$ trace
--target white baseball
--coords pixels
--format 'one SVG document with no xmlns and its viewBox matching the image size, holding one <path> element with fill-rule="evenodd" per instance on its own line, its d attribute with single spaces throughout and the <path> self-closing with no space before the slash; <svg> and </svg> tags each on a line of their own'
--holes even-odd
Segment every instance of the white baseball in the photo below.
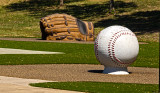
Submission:
<svg viewBox="0 0 160 93">
<path fill-rule="evenodd" d="M 104 73 L 117 72 L 118 70 L 126 71 L 127 73 L 127 69 L 126 67 L 131 64 L 136 60 L 139 50 L 139 46 L 138 41 L 135 35 L 132 31 L 125 27 L 116 25 L 115 26 L 111 26 L 106 28 L 100 32 L 95 41 L 94 49 L 97 60 L 103 65 L 105 66 L 105 68 Z M 109 71 L 110 70 L 112 71 Z"/>
</svg>

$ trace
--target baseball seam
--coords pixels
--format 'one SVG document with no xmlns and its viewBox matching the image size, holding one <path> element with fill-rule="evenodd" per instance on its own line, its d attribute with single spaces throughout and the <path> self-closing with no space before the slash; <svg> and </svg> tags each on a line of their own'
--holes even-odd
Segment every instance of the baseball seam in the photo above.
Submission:
<svg viewBox="0 0 160 93">
<path fill-rule="evenodd" d="M 109 40 L 109 44 L 108 44 L 108 53 L 113 63 L 114 62 L 116 64 L 120 66 L 120 64 L 131 64 L 131 63 L 125 63 L 121 61 L 115 56 L 116 53 L 115 53 L 115 44 L 118 38 L 121 37 L 122 35 L 131 35 L 131 36 L 135 36 L 135 34 L 129 32 L 127 32 L 123 30 L 123 32 L 122 31 L 119 31 L 119 32 L 113 34 L 113 36 L 110 38 L 110 40 Z M 117 62 L 119 62 L 117 63 Z M 118 64 L 118 63 L 120 63 Z"/>
<path fill-rule="evenodd" d="M 100 62 L 99 58 L 98 49 L 98 36 L 95 43 L 95 53 L 97 54 L 95 54 L 98 61 Z"/>
</svg>

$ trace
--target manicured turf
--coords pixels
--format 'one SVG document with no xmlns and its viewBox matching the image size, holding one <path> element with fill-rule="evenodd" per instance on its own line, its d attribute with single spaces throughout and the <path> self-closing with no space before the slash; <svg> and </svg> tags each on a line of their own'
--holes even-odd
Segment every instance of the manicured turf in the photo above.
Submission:
<svg viewBox="0 0 160 93">
<path fill-rule="evenodd" d="M 96 60 L 94 53 L 94 46 L 91 44 L 79 44 L 61 43 L 51 43 L 33 42 L 26 42 L 8 41 L 0 41 L 0 47 L 2 47 L 7 48 L 5 47 L 13 48 L 33 50 L 47 51 L 60 52 L 64 52 L 65 54 L 56 55 L 50 54 L 46 54 L 28 55 L 0 55 L 0 60 L 0 64 L 8 64 L 12 65 L 21 64 L 55 64 L 72 64 L 76 63 L 83 64 L 99 64 Z"/>
<path fill-rule="evenodd" d="M 158 84 L 134 84 L 118 83 L 113 83 L 97 82 L 50 82 L 48 83 L 43 83 L 29 84 L 32 86 L 48 88 L 60 89 L 67 90 L 78 91 L 90 93 L 158 93 Z"/>
<path fill-rule="evenodd" d="M 115 0 L 115 5 L 116 15 L 113 14 L 115 13 L 109 13 L 109 0 L 64 0 L 64 6 L 58 7 L 59 2 L 54 0 L 0 0 L 0 25 L 1 23 L 0 30 L 0 37 L 41 37 L 41 35 L 39 25 L 40 18 L 51 14 L 58 13 L 65 13 L 73 16 L 82 20 L 90 21 L 94 23 L 95 32 L 95 36 L 103 29 L 109 26 L 114 25 L 120 25 L 125 26 L 132 30 L 134 32 L 138 32 L 138 39 L 142 41 L 154 41 L 158 42 L 159 40 L 158 39 L 159 35 L 154 33 L 159 31 L 159 28 L 160 4 L 159 0 Z"/>
<path fill-rule="evenodd" d="M 148 67 L 159 67 L 159 43 L 157 42 L 158 43 L 152 42 L 148 43 L 150 44 L 142 44 L 140 45 L 140 49 L 138 57 L 136 62 L 135 63 L 134 62 L 132 66 Z"/>
<path fill-rule="evenodd" d="M 1 40 L 0 43 L 0 47 L 3 48 L 11 48 L 20 49 L 35 50 L 44 51 L 63 52 L 67 54 L 60 54 L 55 55 L 51 54 L 28 54 L 30 55 L 22 54 L 10 54 L 0 55 L 0 65 L 11 65 L 30 64 L 99 64 L 99 63 L 96 59 L 94 52 L 94 45 L 92 44 L 84 44 L 66 43 L 56 43 L 38 42 L 33 42 L 15 41 L 9 41 Z M 137 59 L 135 63 L 130 66 L 145 67 L 159 67 L 159 43 L 155 43 L 157 42 L 153 43 L 152 43 L 140 45 L 140 51 Z"/>
</svg>

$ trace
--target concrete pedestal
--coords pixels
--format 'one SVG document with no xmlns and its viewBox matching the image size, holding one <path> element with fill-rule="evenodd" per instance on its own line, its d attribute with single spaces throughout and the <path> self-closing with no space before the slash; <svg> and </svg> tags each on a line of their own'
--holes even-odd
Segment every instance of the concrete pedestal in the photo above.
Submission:
<svg viewBox="0 0 160 93">
<path fill-rule="evenodd" d="M 129 74 L 128 69 L 127 71 L 127 67 L 105 67 L 104 71 L 102 72 L 106 74 L 119 75 L 125 75 Z"/>
</svg>

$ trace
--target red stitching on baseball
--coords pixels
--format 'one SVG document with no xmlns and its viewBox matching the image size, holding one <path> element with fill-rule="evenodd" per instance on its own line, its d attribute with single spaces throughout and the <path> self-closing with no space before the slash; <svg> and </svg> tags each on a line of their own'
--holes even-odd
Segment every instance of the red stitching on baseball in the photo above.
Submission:
<svg viewBox="0 0 160 93">
<path fill-rule="evenodd" d="M 110 50 L 114 51 L 115 50 L 111 48 L 115 46 L 112 44 L 111 46 L 111 44 L 113 40 L 114 34 L 111 39 L 108 41 L 110 41 L 108 47 L 109 52 L 108 50 L 108 52 L 110 57 L 112 61 L 113 62 L 117 65 L 120 66 L 120 64 L 119 64 L 115 61 L 113 61 L 115 60 L 111 57 L 115 55 L 112 55 Z M 122 31 L 120 31 L 115 34 L 115 35 L 121 32 Z M 117 41 L 117 38 L 116 39 Z"/>
<path fill-rule="evenodd" d="M 115 47 L 115 43 L 119 37 L 121 37 L 122 35 L 131 35 L 131 36 L 135 36 L 135 34 L 129 33 L 124 31 L 123 32 L 122 31 L 120 31 L 114 34 L 114 33 L 112 37 L 116 37 L 113 39 L 113 38 L 110 38 L 109 42 L 110 41 L 108 46 L 108 52 L 111 59 L 116 64 L 120 66 L 121 64 L 130 64 L 130 63 L 125 63 L 121 61 L 118 58 L 116 58 L 116 56 L 115 56 L 115 51 L 114 51 L 115 48 L 114 47 Z M 119 36 L 118 33 L 120 33 Z M 122 32 L 121 34 L 120 32 Z M 118 36 L 116 36 L 117 34 Z M 118 63 L 120 63 L 120 64 L 118 64 Z M 116 61 L 118 61 L 116 62 Z M 117 62 L 119 62 L 117 63 Z M 113 42 L 112 42 L 113 41 Z M 111 44 L 110 43 L 111 43 Z M 123 65 L 122 66 L 123 66 Z"/>
<path fill-rule="evenodd" d="M 98 48 L 98 36 L 95 43 L 96 56 L 97 59 L 100 63 L 99 59 Z"/>
</svg>

